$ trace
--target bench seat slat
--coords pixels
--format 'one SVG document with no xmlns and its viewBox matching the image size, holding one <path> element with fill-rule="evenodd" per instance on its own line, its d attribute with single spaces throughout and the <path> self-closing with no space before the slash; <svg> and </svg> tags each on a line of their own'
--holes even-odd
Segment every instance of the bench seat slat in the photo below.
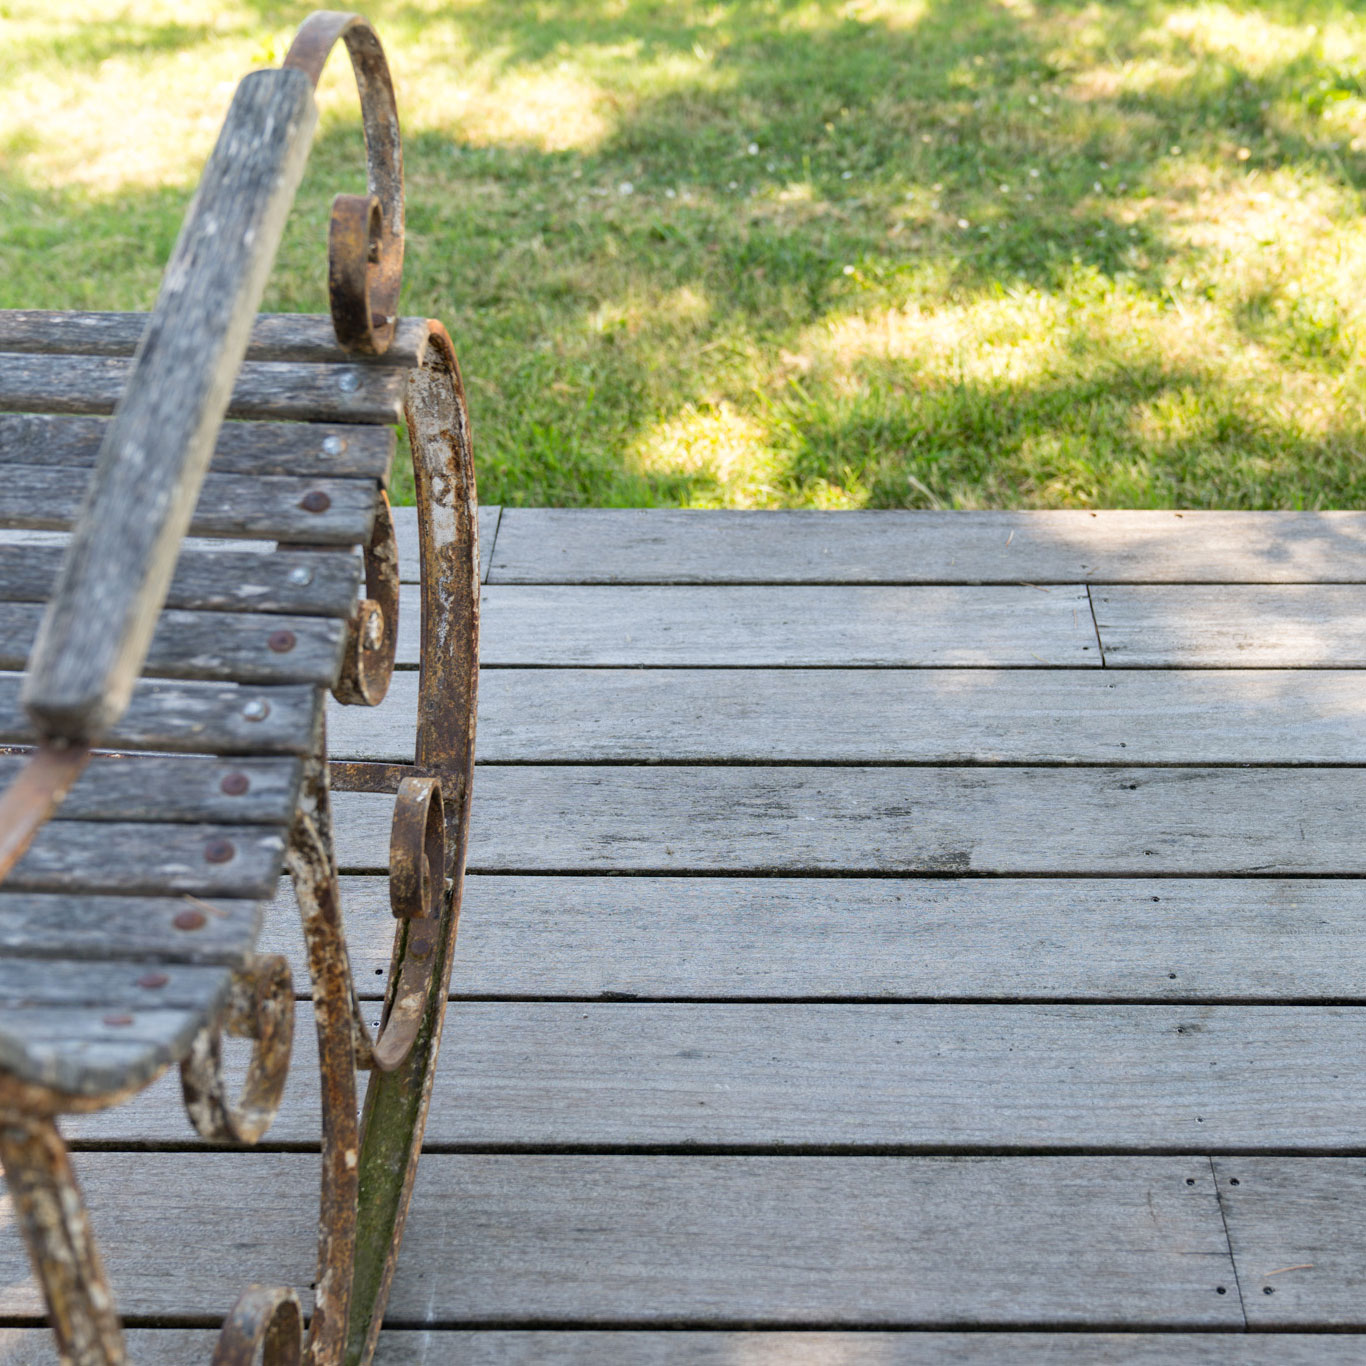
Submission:
<svg viewBox="0 0 1366 1366">
<path fill-rule="evenodd" d="M 276 552 L 183 546 L 165 604 L 168 608 L 263 613 L 292 613 L 344 618 L 351 613 L 363 573 L 363 561 L 351 552 Z M 59 544 L 32 544 L 32 538 L 56 533 L 9 531 L 12 540 L 0 541 L 0 601 L 46 603 L 55 582 L 66 546 Z"/>
<path fill-rule="evenodd" d="M 255 683 L 306 682 L 330 686 L 335 676 L 345 635 L 345 623 L 336 619 L 299 616 L 168 610 L 161 614 L 146 662 L 146 674 L 169 678 L 232 680 Z M 40 603 L 0 603 L 0 670 L 23 670 L 44 609 Z M 283 633 L 294 636 L 294 643 L 286 651 L 271 648 L 271 637 L 283 644 Z"/>
<path fill-rule="evenodd" d="M 212 1001 L 223 978 L 223 966 L 135 961 L 94 962 L 54 957 L 39 964 L 28 958 L 10 958 L 0 955 L 0 1031 L 4 1027 L 6 1013 L 40 1008 L 98 1008 L 134 1011 L 144 1008 L 196 1008 Z"/>
<path fill-rule="evenodd" d="M 242 687 L 235 685 L 143 681 L 136 685 L 130 705 L 102 741 L 111 749 L 160 750 L 178 753 L 249 754 L 305 754 L 310 751 L 321 704 L 320 690 L 305 684 L 276 687 Z M 22 674 L 0 674 L 0 744 L 37 744 L 37 733 L 20 704 Z"/>
<path fill-rule="evenodd" d="M 152 1007 L 134 1012 L 121 1012 L 105 1007 L 42 1007 L 27 1009 L 0 1009 L 0 1068 L 24 1080 L 72 1094 L 96 1096 L 142 1086 L 186 1053 L 194 1037 L 223 996 L 229 980 L 227 969 L 213 969 L 218 979 L 218 990 L 206 993 L 202 1007 Z M 110 1024 L 108 1020 L 126 1018 L 130 1023 Z"/>
<path fill-rule="evenodd" d="M 235 964 L 253 947 L 262 915 L 262 902 L 245 899 L 194 902 L 184 897 L 59 896 L 0 891 L 0 954 L 18 957 L 113 960 L 131 959 L 164 962 Z"/>
<path fill-rule="evenodd" d="M 328 365 L 276 362 L 247 362 L 239 373 L 226 414 L 230 418 L 255 418 L 354 423 L 391 423 L 401 420 L 406 371 L 362 365 Z M 101 415 L 111 413 L 122 394 L 132 368 L 131 358 L 96 356 L 55 356 L 0 353 L 0 409 L 15 412 L 62 413 Z"/>
<path fill-rule="evenodd" d="M 61 820 L 44 825 L 4 883 L 7 891 L 101 895 L 227 897 L 266 898 L 274 893 L 283 858 L 286 837 L 279 825 L 257 826 Z M 222 863 L 210 862 L 206 854 L 222 840 L 232 843 L 232 856 Z"/>
<path fill-rule="evenodd" d="M 0 351 L 30 354 L 132 356 L 145 328 L 149 315 L 141 312 L 119 312 L 0 310 Z M 346 364 L 357 364 L 357 357 L 339 348 L 330 314 L 258 314 L 252 327 L 246 360 Z M 423 364 L 430 330 L 426 318 L 399 318 L 393 339 L 383 356 L 363 358 L 364 365 L 411 370 Z"/>
<path fill-rule="evenodd" d="M 229 422 L 221 428 L 212 454 L 211 471 L 216 474 L 345 478 L 367 478 L 387 483 L 396 448 L 396 436 L 393 428 L 321 423 L 243 422 Z M 30 413 L 0 414 L 0 466 L 15 464 L 93 468 L 109 419 L 101 417 Z"/>
<path fill-rule="evenodd" d="M 265 539 L 303 544 L 348 546 L 364 544 L 370 537 L 378 486 L 371 480 L 306 479 L 293 476 L 252 477 L 235 475 L 207 475 L 190 526 L 190 535 Z M 0 524 L 20 529 L 68 530 L 78 516 L 88 483 L 64 468 L 9 465 L 0 481 Z"/>
</svg>

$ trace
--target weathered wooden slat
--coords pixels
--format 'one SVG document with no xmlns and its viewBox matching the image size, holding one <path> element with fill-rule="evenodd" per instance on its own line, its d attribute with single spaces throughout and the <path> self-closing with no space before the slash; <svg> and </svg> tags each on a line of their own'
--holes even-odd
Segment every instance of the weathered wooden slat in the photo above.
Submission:
<svg viewBox="0 0 1366 1366">
<path fill-rule="evenodd" d="M 286 69 L 251 73 L 240 83 L 172 253 L 156 303 L 133 361 L 36 357 L 0 359 L 0 376 L 17 377 L 21 409 L 24 387 L 42 379 L 33 368 L 47 366 L 62 392 L 79 393 L 83 368 L 120 366 L 125 374 L 106 396 L 119 402 L 88 487 L 88 512 L 79 519 L 38 639 L 25 692 L 25 705 L 46 737 L 92 741 L 122 711 L 142 666 L 223 416 L 290 204 L 299 182 L 317 114 L 308 77 Z"/>
<path fill-rule="evenodd" d="M 329 685 L 334 679 L 346 633 L 343 620 L 306 616 L 167 610 L 161 613 L 146 661 L 146 673 L 162 677 L 236 680 L 251 683 L 305 682 Z M 0 670 L 23 670 L 43 611 L 42 604 L 0 602 Z M 272 637 L 283 647 L 287 636 L 292 638 L 286 649 L 271 648 Z"/>
<path fill-rule="evenodd" d="M 448 1325 L 564 1322 L 817 1324 L 1241 1326 L 1242 1320 L 1208 1161 L 1202 1158 L 615 1158 L 430 1155 L 419 1168 L 402 1260 L 389 1302 L 388 1321 L 398 1328 L 436 1318 Z M 303 1153 L 86 1153 L 75 1159 L 121 1308 L 129 1315 L 221 1315 L 248 1281 L 306 1286 L 314 1273 L 317 1158 Z M 40 1315 L 42 1304 L 19 1240 L 0 1243 L 0 1313 Z"/>
<path fill-rule="evenodd" d="M 480 680 L 478 757 L 484 762 L 660 762 L 1230 764 L 1267 763 L 1304 765 L 1366 762 L 1366 691 L 1357 672 L 1243 671 L 1198 673 L 1073 671 L 542 669 L 489 669 Z M 334 758 L 411 762 L 414 751 L 418 676 L 398 673 L 378 709 L 331 708 L 329 746 Z"/>
<path fill-rule="evenodd" d="M 481 766 L 475 783 L 469 866 L 479 872 L 855 873 L 1173 875 L 1356 875 L 1366 871 L 1366 849 L 1360 837 L 1360 775 L 1352 770 L 1237 769 L 879 768 L 546 766 Z M 349 872 L 386 868 L 392 796 L 345 791 L 336 795 L 339 859 Z"/>
<path fill-rule="evenodd" d="M 201 1007 L 217 998 L 227 980 L 224 966 L 214 965 L 127 961 L 99 962 L 59 956 L 38 961 L 29 956 L 12 958 L 0 955 L 0 1029 L 21 1030 L 23 1018 L 31 1011 L 94 1008 L 133 1012 Z M 70 1031 L 72 1037 L 78 1037 L 82 1031 Z"/>
<path fill-rule="evenodd" d="M 249 754 L 310 754 L 321 709 L 321 695 L 310 685 L 267 687 L 142 681 L 136 686 L 127 711 L 105 736 L 105 743 L 114 749 L 151 749 L 182 753 Z M 38 736 L 18 703 L 22 674 L 0 674 L 0 744 L 34 744 Z"/>
<path fill-rule="evenodd" d="M 486 665 L 708 666 L 1099 667 L 1101 661 L 1085 588 L 1069 584 L 1043 589 L 1024 587 L 702 587 L 550 587 L 489 585 L 484 592 L 480 658 Z M 415 612 L 400 622 L 399 660 L 416 660 Z"/>
<path fill-rule="evenodd" d="M 260 423 L 234 422 L 221 427 L 213 450 L 211 468 L 215 474 L 344 478 L 367 478 L 386 483 L 397 444 L 393 428 L 341 424 Z M 0 414 L 0 468 L 11 464 L 87 468 L 93 466 L 109 420 L 103 418 L 44 414 Z"/>
<path fill-rule="evenodd" d="M 363 573 L 362 561 L 355 554 L 344 552 L 272 552 L 187 546 L 182 549 L 166 600 L 167 607 L 194 610 L 289 613 L 343 617 L 351 612 Z M 65 549 L 59 544 L 27 544 L 17 541 L 0 544 L 0 601 L 45 602 L 51 594 Z M 46 533 L 17 533 L 35 537 Z"/>
<path fill-rule="evenodd" d="M 1108 666 L 1116 668 L 1366 668 L 1366 586 L 1325 584 L 1321 585 L 1134 587 L 1105 588 L 1094 593 L 1095 611 Z"/>
<path fill-rule="evenodd" d="M 195 1006 L 160 1006 L 150 1003 L 135 1011 L 101 1005 L 0 1009 L 0 1067 L 25 1081 L 76 1095 L 103 1096 L 144 1085 L 186 1054 L 195 1034 L 226 992 L 229 978 L 225 968 L 195 970 L 210 976 L 219 986 Z"/>
<path fill-rule="evenodd" d="M 82 821 L 167 821 L 288 825 L 293 816 L 302 766 L 296 759 L 249 757 L 222 758 L 95 755 L 64 800 L 55 819 Z M 28 763 L 25 755 L 0 755 L 0 791 L 9 785 Z"/>
<path fill-rule="evenodd" d="M 483 1330 L 422 1329 L 381 1332 L 375 1366 L 525 1366 L 923 1366 L 929 1362 L 950 1366 L 1358 1366 L 1361 1344 L 1358 1334 L 1246 1334 L 1239 1331 L 1190 1333 L 1000 1332 L 835 1331 Z M 130 1357 L 142 1366 L 184 1366 L 185 1362 L 209 1359 L 216 1343 L 216 1332 L 188 1329 L 125 1329 Z M 5 1366 L 58 1366 L 46 1329 L 0 1328 L 0 1362 Z"/>
<path fill-rule="evenodd" d="M 1366 582 L 1366 515 L 1360 512 L 1080 511 L 976 512 L 817 512 L 675 511 L 652 509 L 508 509 L 490 574 L 493 583 L 930 583 L 1099 582 Z"/>
<path fill-rule="evenodd" d="M 1360 1214 L 1366 1194 L 1366 1172 L 1360 1159 L 1291 1159 L 1280 1157 L 1217 1158 L 1214 1163 L 1219 1192 L 1242 1289 L 1249 1325 L 1263 1331 L 1280 1325 L 1366 1328 L 1366 1236 Z M 1351 1054 L 1337 1059 L 1345 1075 L 1357 1070 L 1357 1057 Z"/>
<path fill-rule="evenodd" d="M 361 364 L 343 365 L 274 362 L 246 362 L 241 366 L 225 413 L 229 419 L 267 419 L 308 422 L 389 424 L 401 420 L 405 370 Z M 133 362 L 123 358 L 95 356 L 49 356 L 0 353 L 0 408 L 14 412 L 101 415 L 112 413 L 130 377 Z"/>
<path fill-rule="evenodd" d="M 206 476 L 189 530 L 195 536 L 250 538 L 335 546 L 361 545 L 370 538 L 378 487 L 371 480 L 225 475 Z M 0 522 L 17 529 L 69 530 L 80 512 L 86 484 L 61 467 L 10 465 L 0 483 Z"/>
<path fill-rule="evenodd" d="M 238 962 L 254 943 L 261 916 L 261 903 L 249 900 L 218 900 L 196 903 L 180 897 L 55 896 L 4 891 L 0 891 L 0 953 L 10 956 L 91 958 L 103 961 L 145 959 L 156 961 L 212 964 Z M 301 985 L 307 981 L 306 966 L 299 960 Z"/>
<path fill-rule="evenodd" d="M 359 358 L 338 347 L 331 315 L 285 314 L 258 314 L 252 325 L 246 353 L 247 360 L 371 365 L 412 369 L 422 364 L 428 341 L 428 323 L 424 318 L 401 318 L 397 322 L 393 339 L 383 356 Z M 150 316 L 144 313 L 23 310 L 0 310 L 0 352 L 58 355 L 133 356 Z"/>
<path fill-rule="evenodd" d="M 1366 881 L 1198 878 L 1097 879 L 503 877 L 469 876 L 451 990 L 465 996 L 694 998 L 723 1000 L 839 998 L 1008 1001 L 1366 1002 Z M 355 876 L 343 879 L 343 901 L 358 984 L 372 996 L 382 991 L 392 943 L 387 878 Z M 287 954 L 301 983 L 307 977 L 298 912 L 284 883 L 262 931 L 262 950 Z"/>
<path fill-rule="evenodd" d="M 284 835 L 278 827 L 56 820 L 42 827 L 5 882 L 6 891 L 98 895 L 264 898 L 276 888 L 285 845 Z"/>
<path fill-rule="evenodd" d="M 1140 1152 L 1281 1149 L 1323 1154 L 1366 1147 L 1366 1073 L 1343 1064 L 1366 1041 L 1366 1009 L 1360 1007 L 708 1004 L 451 1003 L 447 1019 L 457 1046 L 442 1054 L 424 1141 L 435 1148 L 674 1148 L 691 1145 L 758 1150 L 925 1151 L 1099 1150 Z M 180 1142 L 186 1126 L 177 1078 L 170 1079 L 136 1104 L 68 1124 L 70 1137 L 103 1143 Z M 302 1006 L 294 1066 L 272 1140 L 281 1143 L 314 1143 L 320 1123 L 316 1051 L 309 1008 Z M 108 973 L 109 997 L 132 976 Z M 6 984 L 0 959 L 0 1001 Z"/>
<path fill-rule="evenodd" d="M 399 554 L 400 575 L 404 583 L 420 583 L 420 557 L 416 507 L 404 506 L 391 508 Z M 487 579 L 502 508 L 495 505 L 485 505 L 478 508 L 478 530 L 481 566 L 481 581 Z"/>
</svg>

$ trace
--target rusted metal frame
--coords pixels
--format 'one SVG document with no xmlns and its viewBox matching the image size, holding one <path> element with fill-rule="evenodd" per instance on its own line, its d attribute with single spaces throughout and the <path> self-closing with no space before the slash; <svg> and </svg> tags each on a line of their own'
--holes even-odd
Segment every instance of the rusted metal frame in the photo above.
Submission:
<svg viewBox="0 0 1366 1366">
<path fill-rule="evenodd" d="M 102 1262 L 94 1242 L 87 1211 L 64 1144 L 52 1119 L 15 1111 L 0 1112 L 0 1159 L 35 1274 L 42 1286 L 50 1322 L 62 1361 L 73 1366 L 121 1366 L 126 1359 L 121 1327 Z"/>
<path fill-rule="evenodd" d="M 5 878 L 22 856 L 43 824 L 54 814 L 88 763 L 91 751 L 89 745 L 47 741 L 38 748 L 18 776 L 0 797 L 0 882 Z"/>
<path fill-rule="evenodd" d="M 373 1356 L 397 1257 L 420 1151 L 443 1024 L 462 894 L 473 771 L 478 661 L 479 565 L 474 467 L 463 385 L 450 337 L 434 322 L 425 364 L 410 375 L 405 412 L 414 465 L 421 555 L 421 665 L 415 774 L 439 779 L 444 800 L 446 869 L 441 917 L 401 921 L 390 976 L 389 1002 L 402 975 L 402 965 L 417 936 L 434 932 L 434 965 L 425 1013 L 408 1057 L 395 1071 L 371 1073 L 363 1112 L 357 1261 L 346 1360 L 349 1366 L 364 1366 Z"/>
<path fill-rule="evenodd" d="M 381 355 L 392 342 L 397 321 L 397 303 L 401 282 L 404 242 L 403 164 L 400 130 L 392 82 L 382 45 L 367 19 L 352 13 L 319 10 L 304 20 L 282 64 L 303 71 L 316 88 L 327 58 L 337 41 L 345 42 L 358 88 L 366 143 L 368 194 L 335 197 L 329 229 L 329 299 L 338 342 L 344 349 L 361 354 Z"/>
<path fill-rule="evenodd" d="M 255 1144 L 265 1134 L 276 1115 L 284 1089 L 292 1047 L 294 1018 L 294 987 L 287 960 L 277 955 L 251 955 L 234 974 L 222 1019 L 198 1033 L 180 1067 L 185 1107 L 199 1134 L 207 1140 Z M 226 1098 L 222 1064 L 221 1041 L 223 1033 L 255 1041 L 241 1097 L 235 1104 Z"/>
<path fill-rule="evenodd" d="M 373 530 L 364 551 L 366 595 L 357 601 L 348 624 L 348 633 L 340 677 L 332 692 L 339 702 L 348 705 L 377 706 L 385 697 L 392 677 L 396 655 L 400 589 L 397 543 L 387 494 L 379 488 Z"/>
<path fill-rule="evenodd" d="M 302 1317 L 298 1297 L 292 1289 L 260 1286 L 251 1286 L 241 1295 L 222 1326 L 211 1366 L 254 1366 L 259 1359 L 262 1366 L 300 1366 L 302 1358 Z"/>
</svg>

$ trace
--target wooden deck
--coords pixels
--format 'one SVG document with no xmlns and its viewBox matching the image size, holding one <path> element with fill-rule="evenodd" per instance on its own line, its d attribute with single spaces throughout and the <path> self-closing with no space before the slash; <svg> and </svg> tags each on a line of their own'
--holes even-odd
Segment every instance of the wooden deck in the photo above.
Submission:
<svg viewBox="0 0 1366 1366">
<path fill-rule="evenodd" d="M 439 1082 L 381 1360 L 479 1366 L 900 1366 L 904 1363 L 1359 1363 L 1366 1351 L 1366 717 L 1366 514 L 732 514 L 491 510 L 482 524 L 487 566 L 478 782 L 466 906 Z M 285 1110 L 260 1152 L 209 1151 L 192 1137 L 171 1080 L 118 1111 L 68 1125 L 138 1361 L 161 1366 L 209 1357 L 212 1324 L 250 1280 L 309 1283 L 314 1252 L 316 1072 L 305 1026 Z M 359 791 L 336 798 L 357 973 L 380 981 L 391 924 L 383 881 L 391 798 Z M 332 747 L 340 757 L 393 764 L 411 756 L 412 673 L 379 712 L 336 711 Z M 36 1287 L 12 1230 L 0 1254 L 0 1362 L 46 1362 Z M 269 934 L 305 974 L 286 896 Z"/>
</svg>

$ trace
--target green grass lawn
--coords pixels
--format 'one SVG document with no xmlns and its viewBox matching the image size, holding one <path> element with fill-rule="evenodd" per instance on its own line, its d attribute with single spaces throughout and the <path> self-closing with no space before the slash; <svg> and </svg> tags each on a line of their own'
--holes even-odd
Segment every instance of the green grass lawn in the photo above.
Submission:
<svg viewBox="0 0 1366 1366">
<path fill-rule="evenodd" d="M 470 395 L 483 499 L 507 503 L 860 507 L 1355 506 L 1366 496 L 1366 223 L 1366 13 L 1359 4 L 1038 0 L 370 0 L 366 7 L 388 45 L 405 123 L 410 218 L 404 308 L 443 318 L 456 338 Z M 0 307 L 148 307 L 187 200 L 239 75 L 279 60 L 307 6 L 255 0 L 141 0 L 111 14 L 107 0 L 3 0 L 0 12 Z M 291 311 L 324 309 L 324 232 L 331 194 L 363 184 L 354 91 L 340 56 L 325 81 L 322 129 L 266 305 Z"/>
</svg>

